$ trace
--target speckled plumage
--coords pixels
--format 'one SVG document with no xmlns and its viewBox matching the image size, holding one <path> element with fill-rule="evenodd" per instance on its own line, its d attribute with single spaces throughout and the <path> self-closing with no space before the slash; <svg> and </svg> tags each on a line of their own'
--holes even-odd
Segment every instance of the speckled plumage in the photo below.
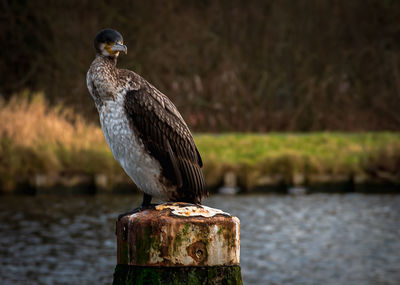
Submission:
<svg viewBox="0 0 400 285">
<path fill-rule="evenodd" d="M 89 91 L 93 98 L 100 117 L 100 122 L 106 139 L 115 158 L 138 187 L 146 194 L 168 201 L 182 201 L 196 203 L 200 203 L 203 196 L 207 194 L 203 174 L 201 170 L 202 164 L 201 158 L 188 127 L 172 102 L 163 94 L 141 77 L 132 71 L 116 68 L 116 57 L 104 56 L 98 52 L 87 74 L 87 84 Z"/>
</svg>

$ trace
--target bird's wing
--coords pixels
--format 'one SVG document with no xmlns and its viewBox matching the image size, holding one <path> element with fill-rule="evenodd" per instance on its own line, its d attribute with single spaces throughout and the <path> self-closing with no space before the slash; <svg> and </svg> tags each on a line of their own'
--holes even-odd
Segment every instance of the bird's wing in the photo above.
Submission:
<svg viewBox="0 0 400 285">
<path fill-rule="evenodd" d="M 201 169 L 202 165 L 202 161 L 199 153 L 189 129 L 174 105 L 167 97 L 147 82 L 142 82 L 138 88 L 130 90 L 126 93 L 126 97 L 124 107 L 126 114 L 130 122 L 131 126 L 141 139 L 147 149 L 155 159 L 160 162 L 164 176 L 172 183 L 178 186 L 177 200 L 198 203 L 201 201 L 201 197 L 207 194 L 204 177 Z"/>
</svg>

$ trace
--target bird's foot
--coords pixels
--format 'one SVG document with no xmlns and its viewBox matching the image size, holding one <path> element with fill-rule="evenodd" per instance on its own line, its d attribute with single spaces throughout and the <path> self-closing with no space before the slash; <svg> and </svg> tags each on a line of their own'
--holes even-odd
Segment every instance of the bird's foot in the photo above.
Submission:
<svg viewBox="0 0 400 285">
<path fill-rule="evenodd" d="M 120 221 L 122 217 L 129 215 L 130 215 L 149 209 L 155 209 L 155 207 L 159 204 L 151 204 L 147 205 L 142 205 L 136 208 L 119 215 L 118 217 L 118 221 Z"/>
</svg>

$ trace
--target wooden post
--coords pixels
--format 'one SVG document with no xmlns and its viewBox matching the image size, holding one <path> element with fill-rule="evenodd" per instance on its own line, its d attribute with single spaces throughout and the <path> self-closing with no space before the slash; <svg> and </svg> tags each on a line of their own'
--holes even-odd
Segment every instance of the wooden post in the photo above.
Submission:
<svg viewBox="0 0 400 285">
<path fill-rule="evenodd" d="M 126 284 L 218 284 L 242 284 L 240 265 L 240 224 L 239 219 L 219 210 L 200 205 L 177 202 L 158 205 L 154 209 L 142 211 L 122 218 L 117 224 L 117 264 L 114 275 L 113 285 Z"/>
</svg>

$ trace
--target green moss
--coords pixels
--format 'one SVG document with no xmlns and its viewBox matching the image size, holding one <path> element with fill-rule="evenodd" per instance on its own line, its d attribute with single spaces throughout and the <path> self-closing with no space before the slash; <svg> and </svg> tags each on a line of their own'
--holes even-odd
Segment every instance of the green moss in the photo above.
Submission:
<svg viewBox="0 0 400 285">
<path fill-rule="evenodd" d="M 191 229 L 192 225 L 189 223 L 185 223 L 185 224 L 180 232 L 177 233 L 174 239 L 173 247 L 175 252 L 179 249 L 183 242 L 189 242 L 188 238 L 190 229 Z"/>
<path fill-rule="evenodd" d="M 202 283 L 198 275 L 200 274 L 193 272 L 189 272 L 188 275 L 188 280 L 187 284 L 190 285 L 201 285 Z"/>
<path fill-rule="evenodd" d="M 183 241 L 183 238 L 181 233 L 178 233 L 175 237 L 173 245 L 174 251 L 175 252 L 177 252 Z"/>
<path fill-rule="evenodd" d="M 138 231 L 136 235 L 136 260 L 138 264 L 147 264 L 150 259 L 150 250 L 151 248 L 154 252 L 155 251 L 159 250 L 160 243 L 159 239 L 160 238 L 155 235 L 152 234 L 151 229 L 150 227 L 146 227 L 142 231 Z"/>
<path fill-rule="evenodd" d="M 149 284 L 156 285 L 163 285 L 161 277 L 162 278 L 157 270 L 153 270 L 152 268 L 142 268 L 144 269 L 138 271 L 138 274 L 134 277 L 136 277 L 136 283 L 133 284 L 142 285 L 142 284 L 145 285 Z"/>
<path fill-rule="evenodd" d="M 191 229 L 191 224 L 189 223 L 185 223 L 185 225 L 182 231 L 182 234 L 186 236 L 189 232 L 190 227 Z"/>
<path fill-rule="evenodd" d="M 223 266 L 201 267 L 151 267 L 139 266 L 117 265 L 114 274 L 113 285 L 137 285 L 142 284 L 161 285 L 191 285 L 214 284 L 223 284 L 240 285 L 242 284 L 241 271 L 239 266 Z"/>
</svg>

